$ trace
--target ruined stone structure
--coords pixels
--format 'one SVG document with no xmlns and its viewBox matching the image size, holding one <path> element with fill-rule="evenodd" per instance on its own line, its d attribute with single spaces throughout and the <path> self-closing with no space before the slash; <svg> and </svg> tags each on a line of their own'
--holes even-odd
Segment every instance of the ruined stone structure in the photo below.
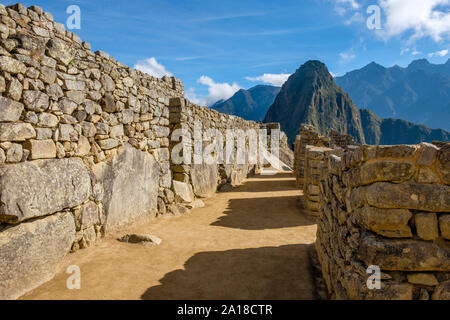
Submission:
<svg viewBox="0 0 450 320">
<path fill-rule="evenodd" d="M 170 213 L 184 213 L 200 203 L 195 199 L 210 197 L 221 184 L 239 185 L 256 168 L 255 164 L 231 165 L 187 165 L 171 163 L 171 153 L 178 142 L 171 140 L 172 134 L 177 128 L 186 127 L 191 133 L 194 120 L 199 120 L 205 128 L 215 128 L 222 132 L 227 129 L 259 129 L 259 124 L 197 106 L 184 99 L 184 90 L 182 82 L 174 77 L 154 78 L 125 66 L 104 52 L 91 52 L 90 45 L 59 23 L 53 21 L 52 15 L 35 6 L 28 8 L 18 4 L 6 8 L 0 4 L 0 266 L 0 299 L 16 298 L 53 277 L 58 264 L 67 253 L 88 247 L 109 232 L 139 219 Z"/>
<path fill-rule="evenodd" d="M 331 299 L 450 299 L 450 237 L 449 230 L 450 208 L 450 143 L 423 144 L 419 145 L 383 146 L 348 146 L 336 149 L 310 146 L 305 147 L 306 161 L 304 177 L 305 194 L 312 194 L 305 188 L 312 188 L 319 196 L 317 206 L 309 210 L 317 210 L 318 228 L 316 247 L 324 280 Z M 371 290 L 367 283 L 373 266 L 381 271 L 381 288 Z M 314 176 L 307 173 L 310 167 L 317 169 Z M 313 167 L 307 162 L 314 162 Z"/>
<path fill-rule="evenodd" d="M 319 147 L 330 147 L 330 138 L 321 136 L 319 132 L 313 126 L 305 124 L 301 126 L 300 133 L 296 138 L 294 145 L 294 170 L 296 175 L 297 185 L 303 189 L 305 180 L 304 179 L 305 170 L 306 148 L 309 145 Z"/>
</svg>

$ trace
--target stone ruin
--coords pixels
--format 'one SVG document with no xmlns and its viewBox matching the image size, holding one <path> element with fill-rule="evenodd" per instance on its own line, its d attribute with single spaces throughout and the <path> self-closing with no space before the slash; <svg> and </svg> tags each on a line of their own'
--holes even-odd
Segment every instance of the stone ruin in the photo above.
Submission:
<svg viewBox="0 0 450 320">
<path fill-rule="evenodd" d="M 330 299 L 359 299 L 450 300 L 450 143 L 423 143 L 419 145 L 381 146 L 357 146 L 345 137 L 321 137 L 312 126 L 303 126 L 295 144 L 295 167 L 297 180 L 302 183 L 305 195 L 306 206 L 317 219 L 318 227 L 316 250 L 322 274 Z M 380 268 L 381 288 L 369 288 L 367 283 L 371 274 L 370 267 Z M 332 140 L 344 142 L 336 144 Z"/>
<path fill-rule="evenodd" d="M 14 299 L 52 278 L 59 264 L 67 253 L 91 246 L 109 232 L 138 220 L 159 215 L 184 213 L 223 186 L 240 184 L 251 173 L 259 170 L 258 165 L 181 165 L 172 163 L 170 155 L 176 145 L 170 138 L 175 130 L 183 128 L 192 133 L 194 120 L 200 120 L 204 127 L 223 131 L 227 129 L 278 129 L 276 124 L 263 125 L 192 104 L 185 99 L 183 83 L 175 77 L 154 78 L 126 66 L 104 52 L 92 52 L 89 45 L 37 6 L 27 8 L 20 4 L 7 7 L 0 6 L 0 299 Z M 325 138 L 310 126 L 303 126 L 293 156 L 282 133 L 280 156 L 285 163 L 294 167 L 299 188 L 304 189 L 307 207 L 318 219 L 317 251 L 324 280 L 331 299 L 450 299 L 450 147 L 449 143 L 423 144 L 416 146 L 357 146 L 350 137 L 333 132 Z M 367 267 L 376 265 L 381 269 L 381 290 L 369 290 L 367 286 Z"/>
<path fill-rule="evenodd" d="M 251 163 L 223 165 L 181 165 L 172 163 L 170 155 L 177 143 L 170 139 L 174 130 L 182 127 L 192 133 L 194 121 L 199 120 L 205 128 L 212 128 L 223 132 L 227 129 L 255 129 L 266 128 L 260 124 L 192 104 L 184 98 L 183 82 L 174 77 L 155 78 L 128 67 L 102 51 L 92 52 L 89 44 L 53 20 L 53 16 L 35 5 L 28 8 L 20 4 L 5 7 L 0 4 L 0 250 L 0 299 L 14 299 L 52 278 L 58 265 L 67 253 L 89 247 L 108 233 L 140 219 L 167 214 L 182 214 L 199 204 L 199 199 L 210 197 L 223 185 L 240 185 L 249 174 L 258 170 L 258 166 Z"/>
</svg>

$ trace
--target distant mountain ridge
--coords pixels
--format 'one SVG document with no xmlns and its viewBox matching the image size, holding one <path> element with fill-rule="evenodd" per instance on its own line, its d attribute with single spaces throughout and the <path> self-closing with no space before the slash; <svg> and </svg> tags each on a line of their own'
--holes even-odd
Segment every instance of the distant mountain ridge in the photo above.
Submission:
<svg viewBox="0 0 450 320">
<path fill-rule="evenodd" d="M 341 87 L 337 86 L 325 65 L 319 61 L 308 61 L 295 72 L 282 87 L 273 104 L 269 109 L 263 122 L 280 122 L 282 130 L 286 133 L 291 144 L 299 132 L 300 125 L 304 123 L 314 125 L 322 134 L 326 134 L 331 130 L 352 135 L 358 143 L 379 144 L 413 144 L 425 141 L 430 142 L 434 140 L 445 141 L 450 141 L 450 133 L 444 130 L 433 130 L 424 126 L 398 119 L 382 119 L 369 110 L 359 110 L 350 97 Z M 378 65 L 373 65 L 373 69 L 379 69 Z M 395 73 L 395 69 L 391 71 Z"/>
<path fill-rule="evenodd" d="M 243 118 L 247 120 L 259 121 L 263 120 L 270 106 L 279 92 L 281 88 L 267 85 L 258 85 L 247 90 L 242 89 L 237 92 L 230 98 L 226 100 L 221 100 L 212 105 L 211 108 L 223 113 L 235 115 Z"/>
<path fill-rule="evenodd" d="M 358 107 L 371 110 L 381 117 L 386 118 L 394 117 L 426 125 L 432 128 L 442 128 L 450 131 L 450 59 L 444 64 L 432 64 L 426 59 L 414 60 L 407 68 L 396 66 L 386 68 L 373 62 L 361 69 L 352 71 L 341 77 L 335 77 L 336 84 L 342 87 L 344 91 L 348 93 Z"/>
</svg>

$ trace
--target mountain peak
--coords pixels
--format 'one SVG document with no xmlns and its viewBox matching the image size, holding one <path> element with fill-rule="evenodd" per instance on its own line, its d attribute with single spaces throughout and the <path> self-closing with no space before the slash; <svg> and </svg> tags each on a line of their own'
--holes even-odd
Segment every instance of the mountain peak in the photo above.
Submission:
<svg viewBox="0 0 450 320">
<path fill-rule="evenodd" d="M 329 72 L 325 64 L 320 61 L 316 60 L 310 60 L 301 66 L 288 80 L 284 85 L 295 86 L 304 86 L 304 84 L 310 84 L 314 87 L 326 87 L 331 86 L 334 82 L 332 75 Z"/>
<path fill-rule="evenodd" d="M 423 58 L 422 59 L 418 59 L 413 61 L 409 64 L 407 68 L 410 69 L 415 69 L 419 68 L 426 67 L 430 66 L 431 64 L 427 59 Z"/>
<path fill-rule="evenodd" d="M 268 109 L 279 92 L 281 88 L 268 85 L 258 85 L 247 90 L 241 89 L 235 93 L 232 97 L 226 100 L 221 100 L 210 107 L 220 112 L 235 115 L 243 118 L 247 120 L 262 121 Z"/>
<path fill-rule="evenodd" d="M 352 134 L 357 141 L 364 142 L 364 138 L 359 118 L 359 111 L 346 93 L 334 83 L 334 80 L 324 63 L 316 60 L 311 60 L 302 65 L 288 80 L 282 88 L 274 103 L 270 108 L 265 118 L 264 122 L 280 122 L 283 131 L 287 134 L 290 144 L 294 141 L 300 127 L 303 123 L 314 125 L 322 134 L 326 134 L 331 129 L 344 133 Z"/>
</svg>

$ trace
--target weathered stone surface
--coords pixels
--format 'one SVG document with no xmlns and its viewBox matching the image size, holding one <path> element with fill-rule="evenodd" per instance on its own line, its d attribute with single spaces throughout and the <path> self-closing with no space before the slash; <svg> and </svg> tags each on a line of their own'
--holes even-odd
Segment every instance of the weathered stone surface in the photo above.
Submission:
<svg viewBox="0 0 450 320">
<path fill-rule="evenodd" d="M 26 222 L 0 232 L 0 299 L 15 299 L 54 277 L 57 267 L 62 259 L 69 251 L 75 237 L 75 227 L 73 217 L 68 213 L 61 213 L 30 222 Z"/>
<path fill-rule="evenodd" d="M 424 240 L 428 240 L 432 241 L 437 239 L 439 237 L 438 220 L 436 213 L 417 213 L 415 216 L 415 226 L 417 231 L 417 235 Z"/>
<path fill-rule="evenodd" d="M 50 39 L 47 44 L 47 54 L 58 61 L 67 66 L 71 61 L 73 61 L 75 54 L 75 50 L 69 47 L 64 41 L 57 39 Z"/>
<path fill-rule="evenodd" d="M 442 300 L 449 301 L 450 299 L 450 280 L 449 280 L 440 284 L 435 290 L 432 296 L 432 300 Z"/>
<path fill-rule="evenodd" d="M 444 146 L 441 149 L 438 153 L 438 167 L 442 176 L 443 182 L 448 185 L 450 185 L 450 143 L 449 143 Z"/>
<path fill-rule="evenodd" d="M 176 198 L 181 202 L 187 203 L 191 203 L 194 199 L 195 197 L 191 185 L 183 182 L 175 181 L 175 180 L 171 183 L 173 183 L 173 187 Z"/>
<path fill-rule="evenodd" d="M 378 236 L 365 233 L 361 235 L 360 245 L 357 257 L 367 265 L 378 265 L 382 270 L 399 271 L 446 271 L 450 270 L 450 246 L 446 245 L 442 246 L 430 242 L 410 240 L 400 240 L 384 239 Z"/>
<path fill-rule="evenodd" d="M 23 93 L 23 99 L 24 103 L 27 107 L 29 110 L 41 112 L 47 110 L 49 106 L 49 96 L 42 92 L 38 91 L 29 90 L 25 90 Z"/>
<path fill-rule="evenodd" d="M 91 201 L 81 207 L 80 216 L 81 219 L 80 224 L 81 229 L 86 229 L 90 227 L 100 223 L 98 212 L 98 208 L 96 203 L 92 201 Z"/>
<path fill-rule="evenodd" d="M 27 140 L 24 144 L 24 148 L 30 151 L 29 160 L 44 159 L 49 159 L 56 158 L 56 146 L 54 142 L 55 141 L 48 139 L 50 140 Z"/>
<path fill-rule="evenodd" d="M 450 214 L 444 214 L 439 217 L 439 223 L 441 234 L 444 239 L 450 240 Z"/>
<path fill-rule="evenodd" d="M 408 224 L 408 223 L 412 217 L 412 213 L 408 210 L 402 209 L 382 209 L 371 207 L 364 207 L 355 211 L 356 220 L 365 228 L 381 235 L 392 238 L 407 238 L 412 237 L 412 231 Z"/>
<path fill-rule="evenodd" d="M 71 124 L 60 124 L 59 127 L 59 141 L 77 141 L 78 139 L 79 134 L 78 133 Z"/>
<path fill-rule="evenodd" d="M 157 201 L 159 186 L 158 176 L 159 172 L 158 164 L 150 154 L 138 150 L 134 148 L 129 144 L 125 144 L 111 163 L 100 163 L 94 166 L 93 170 L 98 181 L 101 181 L 104 191 L 103 211 L 106 215 L 106 221 L 105 225 L 107 231 L 133 221 L 138 218 L 150 214 L 155 213 L 157 209 Z"/>
<path fill-rule="evenodd" d="M 138 243 L 144 245 L 151 245 L 156 246 L 161 244 L 162 240 L 159 238 L 153 235 L 145 234 L 128 234 L 118 240 L 122 242 L 137 244 L 135 243 Z"/>
<path fill-rule="evenodd" d="M 44 216 L 76 206 L 88 200 L 91 193 L 91 180 L 87 169 L 80 159 L 73 158 L 71 159 L 49 160 L 39 160 L 17 164 L 0 166 L 0 221 L 15 224 L 28 219 Z"/>
<path fill-rule="evenodd" d="M 407 162 L 383 161 L 378 162 L 367 163 L 360 167 L 360 177 L 351 177 L 353 178 L 349 185 L 365 185 L 370 184 L 375 182 L 388 181 L 403 181 L 409 179 L 414 173 L 414 168 L 412 164 Z M 353 184 L 356 182 L 358 184 Z"/>
<path fill-rule="evenodd" d="M 450 212 L 450 188 L 449 186 L 408 183 L 397 184 L 385 183 L 377 183 L 365 188 L 365 196 L 369 205 L 382 208 L 401 208 L 432 212 Z"/>
<path fill-rule="evenodd" d="M 99 146 L 104 150 L 109 150 L 117 147 L 119 144 L 118 140 L 110 138 L 111 139 L 107 139 L 98 141 Z"/>
<path fill-rule="evenodd" d="M 53 128 L 57 126 L 59 121 L 58 122 L 58 117 L 50 113 L 43 113 L 39 114 L 39 125 L 45 128 Z"/>
<path fill-rule="evenodd" d="M 0 123 L 0 141 L 25 141 L 26 139 L 35 138 L 36 134 L 35 130 L 31 124 L 27 123 Z"/>
<path fill-rule="evenodd" d="M 182 205 L 178 204 L 172 204 L 168 206 L 167 210 L 170 214 L 177 215 L 181 215 L 189 213 L 189 209 L 186 207 Z"/>
<path fill-rule="evenodd" d="M 16 163 L 21 161 L 23 157 L 23 148 L 21 144 L 19 144 L 13 143 L 9 149 L 7 150 L 6 157 L 6 162 L 11 163 Z"/>
<path fill-rule="evenodd" d="M 404 159 L 412 157 L 414 155 L 418 148 L 417 146 L 405 145 L 395 145 L 393 146 L 364 146 L 364 151 L 363 151 L 365 159 L 372 159 L 391 158 Z"/>
<path fill-rule="evenodd" d="M 24 108 L 23 104 L 14 101 L 5 97 L 0 97 L 0 121 L 3 122 L 11 122 L 18 121 L 21 115 Z"/>
<path fill-rule="evenodd" d="M 0 70 L 5 71 L 12 74 L 16 74 L 20 73 L 24 74 L 26 71 L 26 65 L 21 62 L 20 61 L 7 56 L 0 56 Z"/>
<path fill-rule="evenodd" d="M 415 284 L 427 286 L 435 286 L 439 284 L 439 283 L 434 275 L 429 273 L 408 273 L 407 276 L 408 282 Z"/>
<path fill-rule="evenodd" d="M 210 197 L 216 193 L 217 189 L 218 175 L 217 170 L 217 166 L 215 165 L 202 164 L 192 165 L 191 171 L 191 175 L 193 190 L 196 196 L 202 198 L 206 198 Z"/>
<path fill-rule="evenodd" d="M 420 152 L 417 162 L 418 165 L 429 166 L 431 166 L 434 162 L 438 153 L 439 149 L 435 146 L 431 144 L 427 143 L 423 143 L 420 145 L 419 154 Z"/>
</svg>

